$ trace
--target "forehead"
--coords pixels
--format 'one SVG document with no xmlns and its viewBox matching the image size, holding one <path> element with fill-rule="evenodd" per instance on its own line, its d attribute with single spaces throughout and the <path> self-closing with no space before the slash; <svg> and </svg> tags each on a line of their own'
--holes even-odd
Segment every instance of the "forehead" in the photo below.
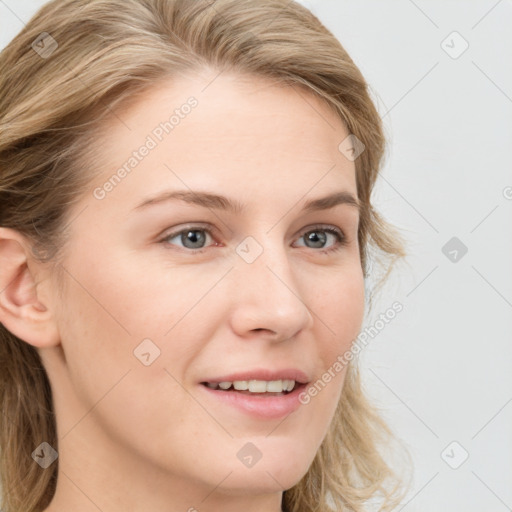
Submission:
<svg viewBox="0 0 512 512">
<path fill-rule="evenodd" d="M 314 186 L 319 192 L 328 190 L 337 184 L 355 192 L 355 165 L 339 149 L 340 144 L 349 134 L 341 120 L 325 102 L 303 87 L 280 84 L 265 78 L 223 72 L 189 76 L 161 81 L 123 109 L 116 111 L 113 119 L 106 124 L 95 158 L 102 163 L 95 185 L 102 183 L 124 166 L 126 171 L 118 188 L 130 195 L 141 195 L 143 189 L 157 190 L 162 184 L 204 189 L 217 188 L 230 189 L 237 195 L 249 189 L 261 191 L 263 197 L 282 188 L 304 194 Z"/>
</svg>

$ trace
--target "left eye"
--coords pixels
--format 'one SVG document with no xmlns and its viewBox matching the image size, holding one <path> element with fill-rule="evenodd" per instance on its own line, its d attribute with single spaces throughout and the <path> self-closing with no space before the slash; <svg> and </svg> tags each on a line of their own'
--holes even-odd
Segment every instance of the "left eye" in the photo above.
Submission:
<svg viewBox="0 0 512 512">
<path fill-rule="evenodd" d="M 211 238 L 211 233 L 205 229 L 186 229 L 171 235 L 165 237 L 164 242 L 170 241 L 176 238 L 178 238 L 185 248 L 190 249 L 202 249 L 204 243 L 207 238 L 206 234 Z"/>
<path fill-rule="evenodd" d="M 305 238 L 306 241 L 312 243 L 314 246 L 307 246 L 311 248 L 324 249 L 331 250 L 336 248 L 337 242 L 340 244 L 346 243 L 343 234 L 339 230 L 332 228 L 315 228 L 303 234 L 300 238 Z M 334 238 L 334 242 L 331 246 L 326 248 L 324 245 L 328 239 L 328 235 Z"/>
<path fill-rule="evenodd" d="M 299 239 L 304 238 L 307 247 L 315 249 L 334 250 L 340 245 L 343 245 L 346 241 L 342 232 L 335 228 L 326 228 L 322 227 L 311 229 L 303 234 Z M 182 247 L 200 252 L 205 248 L 205 244 L 208 238 L 213 238 L 210 230 L 202 228 L 188 228 L 167 236 L 161 241 L 172 245 L 176 245 L 171 240 L 178 239 Z M 333 242 L 330 246 L 325 247 L 329 237 L 334 238 Z"/>
</svg>

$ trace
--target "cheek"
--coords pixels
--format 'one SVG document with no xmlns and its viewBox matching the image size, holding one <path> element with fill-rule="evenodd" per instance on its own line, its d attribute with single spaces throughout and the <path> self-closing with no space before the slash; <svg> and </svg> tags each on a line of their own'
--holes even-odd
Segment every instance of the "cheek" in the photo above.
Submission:
<svg viewBox="0 0 512 512">
<path fill-rule="evenodd" d="M 59 327 L 66 365 L 65 370 L 73 388 L 73 392 L 79 399 L 85 408 L 92 408 L 115 384 L 129 369 L 131 338 L 123 319 L 119 315 L 115 303 L 109 295 L 108 289 L 114 287 L 104 282 L 103 288 L 96 286 L 93 276 L 81 281 L 79 275 L 74 275 L 74 279 L 68 279 L 66 296 L 63 301 L 65 305 L 60 314 Z"/>
<path fill-rule="evenodd" d="M 116 261 L 114 258 L 106 257 L 100 261 L 84 260 L 75 259 L 66 263 L 67 270 L 65 292 L 58 320 L 64 354 L 66 359 L 67 371 L 75 392 L 85 407 L 91 407 L 129 371 L 143 366 L 135 356 L 133 351 L 145 338 L 156 338 L 158 328 L 149 329 L 154 323 L 154 309 L 144 302 L 143 292 L 134 288 L 134 283 L 142 284 L 135 274 L 130 278 L 119 274 L 119 268 L 107 262 Z"/>
<path fill-rule="evenodd" d="M 316 314 L 317 333 L 321 331 L 322 335 L 316 334 L 315 339 L 322 372 L 304 397 L 303 403 L 312 403 L 317 409 L 319 422 L 325 430 L 324 434 L 337 405 L 341 394 L 347 369 L 346 356 L 349 352 L 360 331 L 364 315 L 365 306 L 364 279 L 359 266 L 355 265 L 349 269 L 335 274 L 336 278 L 324 281 L 321 293 L 316 294 L 311 305 Z"/>
<path fill-rule="evenodd" d="M 315 295 L 313 309 L 317 315 L 316 322 L 319 328 L 323 328 L 330 338 L 330 342 L 323 347 L 326 355 L 330 356 L 330 360 L 349 348 L 357 336 L 361 327 L 364 315 L 365 303 L 364 280 L 360 267 L 354 265 L 338 274 L 334 273 L 336 277 L 324 280 L 322 289 Z"/>
<path fill-rule="evenodd" d="M 185 343 L 181 336 L 191 334 L 183 328 L 190 324 L 184 321 L 168 334 L 164 335 L 186 312 L 189 304 L 171 304 L 168 292 L 166 301 L 152 289 L 140 287 L 139 293 L 132 289 L 134 282 L 143 283 L 136 275 L 129 277 L 89 270 L 80 273 L 76 267 L 68 283 L 59 320 L 63 348 L 67 367 L 62 369 L 71 384 L 65 393 L 63 402 L 70 406 L 62 414 L 63 432 L 71 431 L 70 442 L 83 430 L 92 429 L 96 431 L 113 433 L 119 441 L 137 451 L 140 457 L 148 456 L 145 437 L 139 432 L 151 432 L 151 452 L 155 457 L 169 449 L 176 437 L 184 440 L 177 451 L 194 451 L 188 443 L 190 426 L 199 423 L 201 411 L 188 393 L 184 393 L 179 383 L 197 348 Z M 180 411 L 194 411 L 188 425 Z"/>
<path fill-rule="evenodd" d="M 198 277 L 192 270 L 162 268 L 139 260 L 129 261 L 121 255 L 111 252 L 106 247 L 101 259 L 73 254 L 65 264 L 67 270 L 65 291 L 58 320 L 69 376 L 76 394 L 85 406 L 90 408 L 129 371 L 130 373 L 120 386 L 126 386 L 135 378 L 141 384 L 129 392 L 134 400 L 129 402 L 144 403 L 144 393 L 154 395 L 154 389 L 160 390 L 168 397 L 175 397 L 177 384 L 165 370 L 169 370 L 178 381 L 183 381 L 185 372 L 202 346 L 191 341 L 205 339 L 205 330 L 211 327 L 210 317 L 217 313 L 219 307 L 213 308 L 208 292 L 219 278 L 219 271 L 206 273 Z M 202 321 L 197 321 L 200 312 Z"/>
</svg>

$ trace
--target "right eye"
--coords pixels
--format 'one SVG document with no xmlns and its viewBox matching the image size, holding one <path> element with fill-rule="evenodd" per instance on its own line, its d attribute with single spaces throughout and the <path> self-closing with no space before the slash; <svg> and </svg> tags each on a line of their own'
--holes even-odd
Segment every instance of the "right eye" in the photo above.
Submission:
<svg viewBox="0 0 512 512">
<path fill-rule="evenodd" d="M 208 238 L 209 237 L 213 238 L 210 230 L 198 226 L 194 227 L 189 227 L 171 233 L 165 236 L 160 242 L 166 245 L 178 245 L 171 240 L 177 239 L 182 244 L 181 247 L 185 249 L 190 249 L 192 252 L 197 253 L 204 252 L 205 248 L 205 244 Z"/>
</svg>

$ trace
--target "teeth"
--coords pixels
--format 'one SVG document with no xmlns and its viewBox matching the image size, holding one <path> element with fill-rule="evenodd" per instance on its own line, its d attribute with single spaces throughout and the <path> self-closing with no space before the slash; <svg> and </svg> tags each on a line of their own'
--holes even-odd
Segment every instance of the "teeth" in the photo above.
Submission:
<svg viewBox="0 0 512 512">
<path fill-rule="evenodd" d="M 256 393 L 271 392 L 280 393 L 284 391 L 291 392 L 295 385 L 295 381 L 286 379 L 284 380 L 269 381 L 255 380 L 230 382 L 226 381 L 218 383 L 207 383 L 207 386 L 212 389 L 218 389 L 227 390 L 233 386 L 235 390 L 246 391 Z"/>
<path fill-rule="evenodd" d="M 287 386 L 283 385 L 283 381 L 282 380 L 278 380 L 276 381 L 271 381 L 267 382 L 266 387 L 266 391 L 273 392 L 281 392 L 284 390 L 286 390 Z"/>
<path fill-rule="evenodd" d="M 286 390 L 288 391 L 292 391 L 295 385 L 295 381 L 293 380 L 286 380 L 282 382 L 284 383 L 287 382 L 287 386 Z"/>
<path fill-rule="evenodd" d="M 249 391 L 251 392 L 262 393 L 267 391 L 267 382 L 263 381 L 254 380 L 250 380 L 249 383 Z"/>
</svg>

